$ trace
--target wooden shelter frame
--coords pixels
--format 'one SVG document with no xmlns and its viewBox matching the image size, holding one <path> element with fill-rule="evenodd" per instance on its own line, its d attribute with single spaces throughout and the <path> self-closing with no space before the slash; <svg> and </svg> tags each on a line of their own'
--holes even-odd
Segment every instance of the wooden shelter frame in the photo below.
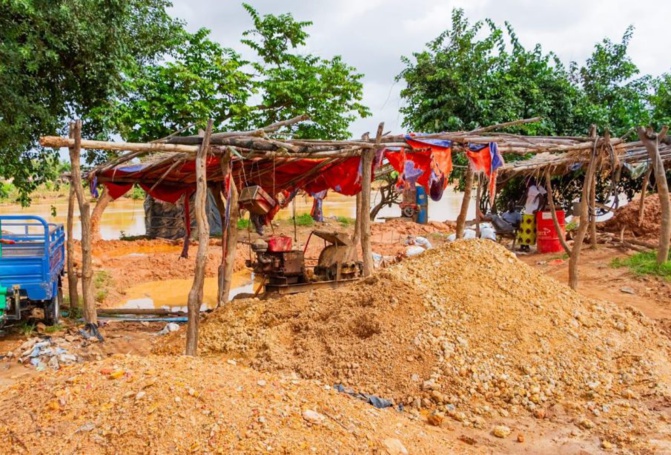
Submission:
<svg viewBox="0 0 671 455">
<path fill-rule="evenodd" d="M 196 210 L 199 233 L 206 225 L 204 187 L 212 188 L 220 210 L 229 205 L 230 219 L 224 224 L 218 298 L 218 305 L 224 304 L 228 299 L 237 239 L 236 221 L 239 214 L 236 185 L 232 185 L 232 194 L 225 194 L 223 183 L 231 171 L 233 159 L 277 162 L 303 158 L 319 158 L 329 163 L 357 156 L 362 156 L 364 173 L 361 192 L 357 196 L 355 241 L 362 244 L 365 277 L 373 272 L 370 243 L 370 220 L 365 207 L 370 206 L 371 179 L 370 166 L 377 150 L 389 148 L 403 149 L 412 154 L 404 135 L 383 134 L 384 124 L 380 123 L 376 136 L 370 139 L 366 133 L 361 139 L 343 141 L 288 139 L 281 134 L 284 129 L 308 120 L 307 116 L 301 116 L 251 131 L 213 133 L 209 122 L 207 132 L 198 136 L 172 136 L 147 143 L 131 143 L 85 140 L 81 138 L 81 122 L 71 124 L 70 137 L 47 136 L 40 138 L 40 144 L 45 147 L 69 147 L 73 166 L 71 179 L 77 191 L 70 191 L 70 206 L 74 204 L 75 194 L 82 214 L 89 213 L 89 206 L 82 193 L 81 180 L 107 182 L 100 175 L 149 154 L 161 154 L 136 174 L 131 173 L 113 182 L 140 183 L 154 187 L 171 181 L 171 174 L 179 165 L 189 161 L 197 161 L 196 171 L 189 181 L 181 179 L 175 183 L 197 186 Z M 502 129 L 540 121 L 540 118 L 531 118 L 465 131 L 421 135 L 423 139 L 451 140 L 453 151 L 465 150 L 470 144 L 496 143 L 501 154 L 535 154 L 532 159 L 507 163 L 497 173 L 504 178 L 515 175 L 535 175 L 545 177 L 548 183 L 550 175 L 570 172 L 572 164 L 586 164 L 588 169 L 580 202 L 582 219 L 586 219 L 590 209 L 594 210 L 594 192 L 592 182 L 597 168 L 616 168 L 625 163 L 638 163 L 651 160 L 656 169 L 671 161 L 671 144 L 666 137 L 666 129 L 657 135 L 650 130 L 638 130 L 640 141 L 626 142 L 624 138 L 611 138 L 607 131 L 601 138 L 594 132 L 587 136 L 525 136 L 496 132 Z M 95 302 L 90 292 L 91 260 L 92 256 L 90 217 L 85 214 L 82 218 L 83 292 L 86 322 L 96 324 Z M 195 356 L 197 350 L 197 313 L 202 290 L 204 267 L 198 266 L 188 304 L 189 323 L 186 352 Z M 125 153 L 82 174 L 78 162 L 81 149 L 121 151 Z M 582 223 L 572 250 L 564 245 L 571 258 L 569 285 L 577 289 L 577 262 L 588 223 Z M 220 156 L 221 168 L 207 175 L 204 161 L 211 156 Z M 456 232 L 462 232 L 467 207 L 470 201 L 470 192 L 466 190 Z M 197 258 L 199 265 L 207 255 L 207 236 L 201 236 Z M 72 295 L 76 295 L 76 272 L 68 259 L 68 272 Z M 473 178 L 470 167 L 467 173 L 473 181 L 478 181 L 478 194 L 483 178 Z M 558 226 L 554 202 L 550 201 L 554 222 Z M 72 224 L 73 210 L 68 210 L 68 226 Z M 669 231 L 666 235 L 666 255 L 668 256 Z M 321 169 L 318 164 L 310 172 L 317 174 Z M 153 171 L 151 178 L 147 178 L 148 171 Z M 668 187 L 666 212 L 668 217 Z"/>
</svg>

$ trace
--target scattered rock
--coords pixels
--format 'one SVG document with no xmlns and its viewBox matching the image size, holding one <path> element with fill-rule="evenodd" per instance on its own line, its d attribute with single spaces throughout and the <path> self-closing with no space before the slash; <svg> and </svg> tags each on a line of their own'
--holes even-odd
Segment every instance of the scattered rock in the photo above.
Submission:
<svg viewBox="0 0 671 455">
<path fill-rule="evenodd" d="M 502 425 L 498 425 L 500 426 L 495 426 L 492 431 L 493 435 L 499 438 L 504 438 L 508 437 L 511 433 L 512 431 L 509 427 Z"/>
<path fill-rule="evenodd" d="M 401 441 L 397 439 L 393 439 L 389 438 L 382 441 L 382 445 L 388 455 L 408 455 L 408 450 L 404 446 Z"/>
<path fill-rule="evenodd" d="M 305 420 L 310 423 L 315 424 L 322 424 L 325 420 L 325 416 L 315 411 L 309 409 L 305 409 L 307 410 L 304 410 L 302 415 L 304 419 Z"/>
<path fill-rule="evenodd" d="M 634 289 L 630 287 L 626 286 L 622 287 L 621 286 L 620 290 L 623 294 L 624 293 L 635 295 L 636 293 Z"/>
</svg>

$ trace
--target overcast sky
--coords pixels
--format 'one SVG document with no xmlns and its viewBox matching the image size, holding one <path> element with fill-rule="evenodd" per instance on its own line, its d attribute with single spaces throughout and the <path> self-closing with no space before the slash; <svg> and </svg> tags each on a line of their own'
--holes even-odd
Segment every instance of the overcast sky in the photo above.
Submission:
<svg viewBox="0 0 671 455">
<path fill-rule="evenodd" d="M 341 55 L 346 62 L 365 74 L 364 83 L 365 93 L 363 103 L 372 109 L 372 117 L 355 122 L 350 129 L 355 137 L 367 131 L 374 133 L 379 122 L 384 121 L 387 131 L 402 132 L 402 117 L 399 113 L 401 83 L 395 83 L 394 78 L 403 68 L 399 58 L 423 49 L 425 44 L 449 27 L 452 8 L 462 7 L 471 22 L 491 17 L 501 27 L 506 20 L 512 24 L 521 42 L 528 48 L 540 43 L 546 52 L 552 50 L 566 63 L 573 61 L 581 63 L 589 56 L 595 43 L 606 37 L 618 42 L 628 25 L 634 25 L 635 30 L 629 53 L 642 72 L 655 75 L 671 71 L 671 34 L 669 28 L 671 21 L 671 1 L 665 0 L 345 0 L 247 0 L 258 12 L 277 14 L 289 12 L 298 20 L 314 22 L 308 31 L 310 35 L 308 51 L 326 58 Z M 244 54 L 245 48 L 239 42 L 242 31 L 252 28 L 251 20 L 239 2 L 231 0 L 173 0 L 172 15 L 186 20 L 190 32 L 202 27 L 212 30 L 212 38 L 226 47 L 232 47 Z"/>
</svg>

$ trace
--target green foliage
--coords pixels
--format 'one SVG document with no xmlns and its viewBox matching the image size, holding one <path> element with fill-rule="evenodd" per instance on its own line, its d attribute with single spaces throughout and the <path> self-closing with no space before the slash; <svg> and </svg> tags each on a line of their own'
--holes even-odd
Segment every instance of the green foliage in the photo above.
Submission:
<svg viewBox="0 0 671 455">
<path fill-rule="evenodd" d="M 127 196 L 128 197 L 133 200 L 144 200 L 146 196 L 146 192 L 140 187 L 139 186 L 135 185 L 131 191 Z"/>
<path fill-rule="evenodd" d="M 112 283 L 112 279 L 108 272 L 101 270 L 95 273 L 93 278 L 93 282 L 94 288 L 96 292 L 94 297 L 97 303 L 102 303 L 105 299 L 109 292 L 109 287 Z"/>
<path fill-rule="evenodd" d="M 520 43 L 511 25 L 507 23 L 503 29 L 490 20 L 469 23 L 461 9 L 454 9 L 451 27 L 425 46 L 424 50 L 402 59 L 406 68 L 396 77 L 408 85 L 401 93 L 407 104 L 402 108 L 405 126 L 416 131 L 433 132 L 449 130 L 467 130 L 511 120 L 541 116 L 542 122 L 512 128 L 508 131 L 517 134 L 584 136 L 592 123 L 618 136 L 628 133 L 633 127 L 651 124 L 658 127 L 671 121 L 671 74 L 664 74 L 657 78 L 646 75 L 639 77 L 639 70 L 627 53 L 633 30 L 629 26 L 619 43 L 606 39 L 595 45 L 593 53 L 582 66 L 571 62 L 568 71 L 553 53 L 545 53 L 538 44 L 530 51 Z M 603 204 L 612 193 L 625 193 L 630 200 L 640 189 L 641 179 L 632 180 L 624 170 L 614 186 L 611 175 L 598 175 L 597 200 Z M 571 175 L 553 180 L 555 195 L 560 205 L 567 209 L 580 192 L 584 178 L 583 169 Z M 499 209 L 504 209 L 524 196 L 525 185 L 519 178 L 499 183 L 504 187 L 497 202 Z M 466 164 L 464 154 L 455 154 L 454 164 Z M 527 158 L 517 155 L 504 155 L 506 161 Z M 452 176 L 463 180 L 463 172 L 456 170 Z"/>
<path fill-rule="evenodd" d="M 63 133 L 63 126 L 70 119 L 77 117 L 85 119 L 84 134 L 90 137 L 101 132 L 101 124 L 90 114 L 124 93 L 122 83 L 126 75 L 164 53 L 171 45 L 175 30 L 181 29 L 181 23 L 171 18 L 165 10 L 172 4 L 166 0 L 134 0 L 101 2 L 92 0 L 4 0 L 0 9 L 0 129 L 0 176 L 13 178 L 13 182 L 20 191 L 20 201 L 26 205 L 29 201 L 28 194 L 42 183 L 53 178 L 49 173 L 49 158 L 56 154 L 40 148 L 37 142 L 40 135 Z"/>
<path fill-rule="evenodd" d="M 33 335 L 33 334 L 36 330 L 36 326 L 34 323 L 30 323 L 26 321 L 23 321 L 17 326 L 19 333 L 26 337 L 29 337 Z"/>
<path fill-rule="evenodd" d="M 314 224 L 314 220 L 310 214 L 302 214 L 295 217 L 295 222 L 297 226 L 302 226 L 306 227 L 313 226 Z"/>
<path fill-rule="evenodd" d="M 671 280 L 671 261 L 667 261 L 661 265 L 657 265 L 657 257 L 655 252 L 647 252 L 643 253 L 637 253 L 624 259 L 616 258 L 611 262 L 611 266 L 616 268 L 627 267 L 634 273 L 638 275 L 653 275 L 662 277 L 667 280 Z"/>
<path fill-rule="evenodd" d="M 337 216 L 336 219 L 341 225 L 345 227 L 349 226 L 353 224 L 355 220 L 351 218 L 343 216 Z"/>
<path fill-rule="evenodd" d="M 191 135 L 204 128 L 208 119 L 213 118 L 215 130 L 256 128 L 307 113 L 312 121 L 291 128 L 284 134 L 307 138 L 341 138 L 350 137 L 347 128 L 356 117 L 370 115 L 368 109 L 359 103 L 363 96 L 362 75 L 346 64 L 337 56 L 329 60 L 305 53 L 303 49 L 309 36 L 305 29 L 312 23 L 296 21 L 291 14 L 273 15 L 262 15 L 245 3 L 245 8 L 251 16 L 255 28 L 244 32 L 241 43 L 250 47 L 256 54 L 256 61 L 246 62 L 236 51 L 222 47 L 209 39 L 209 30 L 202 29 L 193 34 L 182 32 L 178 46 L 173 49 L 171 61 L 140 68 L 127 79 L 125 86 L 128 96 L 120 99 L 109 109 L 102 109 L 97 113 L 104 123 L 130 141 L 146 141 L 166 136 L 177 130 Z"/>
<path fill-rule="evenodd" d="M 247 111 L 246 102 L 252 93 L 250 75 L 241 70 L 246 62 L 234 51 L 222 47 L 208 38 L 210 30 L 200 29 L 194 34 L 182 33 L 180 42 L 173 51 L 171 61 L 138 68 L 126 82 L 125 87 L 129 97 L 120 100 L 110 112 L 100 112 L 103 116 L 107 115 L 110 126 L 121 134 L 127 141 L 146 141 L 167 136 L 175 131 L 182 130 L 187 134 L 197 134 L 198 129 L 205 129 L 208 118 L 213 118 L 215 130 L 222 129 L 229 118 L 243 114 Z"/>
<path fill-rule="evenodd" d="M 53 324 L 55 325 L 45 327 L 44 331 L 49 334 L 53 334 L 54 333 L 63 331 L 65 328 L 65 326 L 61 324 Z"/>
<path fill-rule="evenodd" d="M 237 222 L 237 229 L 240 230 L 247 230 L 251 225 L 251 221 L 247 218 L 239 218 Z"/>
<path fill-rule="evenodd" d="M 490 20 L 476 22 L 472 26 L 459 8 L 452 13 L 452 27 L 427 44 L 427 49 L 408 58 L 401 58 L 406 67 L 396 78 L 406 82 L 407 86 L 401 93 L 407 104 L 401 110 L 405 116 L 404 125 L 417 131 L 432 132 L 448 130 L 466 130 L 520 118 L 543 116 L 545 121 L 516 128 L 514 132 L 532 134 L 570 133 L 578 126 L 584 130 L 582 119 L 576 118 L 576 103 L 581 101 L 578 91 L 569 81 L 569 74 L 553 53 L 545 54 L 539 45 L 529 51 L 522 46 L 509 23 L 504 31 Z"/>
</svg>

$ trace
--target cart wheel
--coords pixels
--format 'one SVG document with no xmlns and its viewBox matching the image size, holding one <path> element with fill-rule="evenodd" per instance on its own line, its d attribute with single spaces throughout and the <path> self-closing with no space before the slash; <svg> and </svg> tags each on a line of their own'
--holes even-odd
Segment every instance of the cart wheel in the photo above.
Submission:
<svg viewBox="0 0 671 455">
<path fill-rule="evenodd" d="M 404 207 L 402 211 L 403 216 L 410 218 L 411 218 L 415 215 L 415 211 L 413 207 Z"/>
<path fill-rule="evenodd" d="M 63 292 L 60 286 L 58 288 L 57 295 L 53 297 L 51 301 L 47 306 L 45 310 L 45 324 L 51 326 L 58 324 L 60 319 L 60 312 L 61 306 L 63 302 Z"/>
</svg>

